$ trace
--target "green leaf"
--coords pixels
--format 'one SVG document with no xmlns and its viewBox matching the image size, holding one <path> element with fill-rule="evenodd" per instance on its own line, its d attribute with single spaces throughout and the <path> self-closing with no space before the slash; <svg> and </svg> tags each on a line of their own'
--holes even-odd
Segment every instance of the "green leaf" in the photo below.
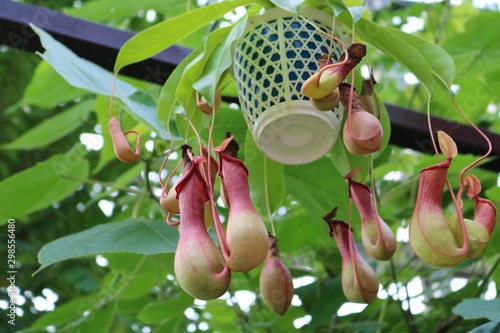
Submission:
<svg viewBox="0 0 500 333">
<path fill-rule="evenodd" d="M 191 138 L 195 137 L 195 133 L 192 127 L 187 120 L 186 113 L 182 106 L 179 105 L 175 110 L 176 116 L 175 121 L 178 133 L 182 139 L 186 142 Z M 202 120 L 204 119 L 204 115 L 201 111 L 197 110 L 198 112 L 192 112 L 192 114 L 189 118 L 194 127 L 198 132 L 202 127 Z M 191 110 L 195 111 L 196 109 L 193 107 L 191 107 Z"/>
<path fill-rule="evenodd" d="M 297 216 L 287 217 L 286 215 L 283 220 L 276 224 L 277 228 L 277 235 L 278 240 L 282 239 L 287 240 L 279 243 L 279 250 L 285 253 L 298 253 L 303 254 L 305 249 L 322 245 L 332 241 L 330 238 L 327 225 L 322 219 L 313 219 L 304 213 Z M 300 238 L 296 236 L 300 234 Z"/>
<path fill-rule="evenodd" d="M 22 331 L 25 332 L 30 332 L 45 328 L 52 325 L 57 326 L 64 324 L 76 319 L 82 315 L 83 310 L 90 308 L 97 298 L 97 295 L 93 294 L 88 296 L 74 298 L 63 304 L 62 305 L 58 304 L 54 310 L 46 313 L 38 319 L 31 325 L 29 329 Z"/>
<path fill-rule="evenodd" d="M 426 88 L 430 94 L 433 90 L 433 73 L 429 64 L 423 55 L 417 49 L 387 28 L 363 18 L 360 18 L 356 25 L 356 34 L 369 44 L 373 45 L 400 63 L 413 73 Z M 350 27 L 352 22 L 343 15 L 339 18 L 346 26 Z"/>
<path fill-rule="evenodd" d="M 312 317 L 311 321 L 307 327 L 307 332 L 313 332 L 315 328 L 322 324 L 336 314 L 341 305 L 346 301 L 345 296 L 343 295 L 340 276 L 333 278 L 328 278 L 321 282 L 317 281 L 296 289 L 295 292 L 300 298 L 305 309 Z"/>
<path fill-rule="evenodd" d="M 387 324 L 383 322 L 367 321 L 360 321 L 358 322 L 353 322 L 342 324 L 338 324 L 337 323 L 336 328 L 341 329 L 348 329 L 351 331 L 370 333 L 374 333 L 380 330 L 381 330 L 387 326 Z"/>
<path fill-rule="evenodd" d="M 196 81 L 202 76 L 204 68 L 211 57 L 215 49 L 222 39 L 224 39 L 231 30 L 231 27 L 226 27 L 214 31 L 207 36 L 204 47 L 202 52 L 188 64 L 187 64 L 184 72 L 179 82 L 179 84 L 175 92 L 176 97 L 183 107 L 187 117 L 191 119 L 201 113 L 198 109 L 196 102 L 196 92 L 193 86 Z M 180 129 L 179 132 L 183 133 Z"/>
<path fill-rule="evenodd" d="M 126 286 L 124 290 L 120 293 L 119 300 L 131 300 L 136 299 L 144 295 L 150 294 L 151 290 L 155 289 L 159 283 L 164 283 L 164 275 L 160 278 L 157 276 L 145 270 L 141 267 L 141 269 Z"/>
<path fill-rule="evenodd" d="M 215 91 L 220 78 L 225 71 L 232 65 L 232 56 L 231 52 L 233 43 L 241 38 L 245 30 L 247 20 L 247 16 L 246 16 L 238 22 L 222 40 L 218 42 L 212 53 L 211 53 L 200 77 L 194 82 L 193 87 L 201 93 L 206 99 L 210 105 L 214 105 Z"/>
<path fill-rule="evenodd" d="M 379 157 L 384 151 L 387 146 L 388 145 L 391 134 L 391 127 L 390 118 L 386 108 L 385 105 L 381 99 L 377 97 L 378 99 L 378 104 L 380 108 L 380 117 L 379 117 L 383 132 L 383 138 L 382 142 L 381 147 L 375 154 L 375 157 Z M 376 109 L 377 107 L 377 101 L 374 97 L 374 102 Z"/>
<path fill-rule="evenodd" d="M 364 6 L 354 6 L 352 7 L 348 7 L 348 10 L 351 15 L 352 19 L 354 23 L 358 22 L 360 18 L 362 18 L 365 11 L 366 11 L 366 7 Z"/>
<path fill-rule="evenodd" d="M 426 59 L 432 71 L 437 82 L 445 91 L 449 92 L 455 76 L 455 64 L 452 57 L 442 48 L 419 37 L 411 34 L 409 34 L 397 29 L 389 27 L 384 27 L 384 29 L 411 45 Z"/>
<path fill-rule="evenodd" d="M 285 179 L 286 191 L 293 196 L 311 219 L 322 221 L 322 217 L 329 212 L 335 207 L 339 206 L 338 218 L 347 221 L 348 193 L 348 188 L 347 183 L 335 169 L 330 159 L 323 158 L 307 165 L 300 165 L 296 166 L 288 165 L 285 166 Z"/>
<path fill-rule="evenodd" d="M 9 218 L 13 218 L 21 216 L 37 210 L 40 210 L 60 201 L 75 191 L 81 184 L 83 180 L 87 178 L 89 170 L 89 164 L 84 158 L 87 149 L 82 144 L 78 144 L 65 154 L 58 154 L 28 169 L 22 171 L 7 178 L 0 182 L 0 196 L 2 199 L 2 205 L 0 205 L 0 224 L 5 224 Z"/>
<path fill-rule="evenodd" d="M 328 0 L 328 2 L 330 5 L 332 9 L 335 16 L 336 17 L 337 17 L 345 11 L 349 9 L 347 7 L 342 0 Z"/>
<path fill-rule="evenodd" d="M 59 114 L 45 120 L 41 123 L 23 134 L 13 141 L 3 145 L 0 148 L 5 149 L 9 149 L 30 150 L 44 147 L 56 141 L 77 129 L 87 120 L 89 115 L 92 110 L 93 100 L 86 100 L 78 103 L 72 107 Z"/>
<path fill-rule="evenodd" d="M 113 253 L 126 252 L 144 254 L 155 254 L 171 252 L 175 252 L 178 236 L 177 228 L 173 228 L 169 226 L 163 221 L 153 221 L 142 218 L 136 218 L 118 222 L 106 223 L 81 232 L 58 239 L 43 246 L 38 255 L 38 260 L 41 265 L 38 271 L 54 263 L 68 259 L 105 253 Z"/>
<path fill-rule="evenodd" d="M 120 50 L 117 57 L 114 68 L 114 72 L 117 73 L 125 66 L 144 60 L 153 56 L 204 26 L 221 17 L 226 13 L 240 6 L 246 5 L 252 2 L 248 0 L 236 0 L 216 3 L 190 11 L 155 25 L 135 35 L 124 44 Z"/>
<path fill-rule="evenodd" d="M 41 42 L 46 50 L 41 56 L 45 60 L 61 75 L 73 86 L 106 96 L 111 96 L 114 79 L 114 75 L 95 64 L 79 57 L 65 46 L 57 41 L 43 30 L 31 25 L 34 31 L 40 36 Z M 127 112 L 138 121 L 144 124 L 157 133 L 164 139 L 168 139 L 168 135 L 156 117 L 156 104 L 152 97 L 143 92 L 138 90 L 132 85 L 118 79 L 115 84 L 114 96 L 122 101 L 127 107 Z"/>
<path fill-rule="evenodd" d="M 235 110 L 229 107 L 229 105 L 225 103 L 222 103 L 221 106 L 217 112 L 215 121 L 212 133 L 215 145 L 218 145 L 221 141 L 225 139 L 225 134 L 229 131 L 233 135 L 238 143 L 240 143 L 240 153 L 244 156 L 245 145 L 242 144 L 245 139 L 247 132 L 247 125 L 241 110 Z M 208 138 L 208 128 L 201 133 L 201 135 Z"/>
<path fill-rule="evenodd" d="M 365 156 L 359 156 L 351 154 L 347 149 L 344 144 L 342 138 L 342 131 L 341 129 L 339 137 L 335 143 L 333 148 L 330 152 L 329 156 L 339 175 L 344 176 L 351 171 L 358 168 L 359 170 L 356 176 L 356 179 L 363 181 L 366 177 L 369 171 L 370 162 L 369 157 Z"/>
<path fill-rule="evenodd" d="M 160 302 L 156 302 L 147 304 L 142 310 L 136 318 L 147 324 L 153 324 L 158 323 L 163 321 L 167 318 L 175 317 L 179 315 L 183 314 L 188 307 L 193 304 L 193 298 L 184 292 L 180 292 L 180 293 L 172 297 Z"/>
<path fill-rule="evenodd" d="M 174 70 L 169 76 L 162 88 L 159 99 L 157 113 L 158 119 L 164 123 L 166 128 L 168 128 L 168 122 L 175 110 L 175 107 L 177 103 L 176 96 L 173 92 L 175 91 L 180 84 L 180 81 L 183 75 L 184 71 L 186 67 L 192 60 L 198 56 L 202 49 L 200 48 L 192 52 L 179 63 Z"/>
<path fill-rule="evenodd" d="M 252 200 L 264 216 L 271 216 L 280 206 L 285 196 L 285 188 L 283 170 L 283 165 L 271 160 L 264 155 L 257 146 L 250 131 L 247 131 L 245 142 L 245 164 L 249 170 L 249 183 Z"/>
<path fill-rule="evenodd" d="M 140 163 L 136 163 L 128 168 L 125 172 L 121 173 L 117 178 L 107 180 L 112 181 L 115 186 L 125 187 L 132 183 L 132 181 L 140 176 L 140 174 L 144 169 L 144 164 Z M 85 204 L 85 208 L 87 208 L 103 199 L 108 199 L 111 194 L 118 189 L 114 187 L 110 187 L 109 189 L 105 190 L 94 196 Z M 116 158 L 114 154 L 114 158 Z M 95 170 L 92 171 L 96 172 Z"/>
<path fill-rule="evenodd" d="M 17 103 L 19 105 L 32 105 L 47 109 L 52 108 L 61 103 L 73 100 L 85 94 L 84 90 L 76 88 L 68 84 L 65 79 L 52 68 L 49 63 L 42 61 L 37 67 L 29 84 L 24 92 L 22 100 Z"/>
<path fill-rule="evenodd" d="M 276 6 L 293 13 L 298 13 L 300 7 L 304 1 L 305 0 L 271 0 Z"/>
<path fill-rule="evenodd" d="M 500 299 L 487 300 L 477 299 L 465 299 L 454 308 L 453 309 L 453 313 L 461 316 L 465 319 L 487 318 L 487 319 L 496 321 L 500 320 Z"/>
<path fill-rule="evenodd" d="M 495 321 L 484 324 L 468 332 L 471 333 L 484 333 L 499 332 L 500 330 L 500 320 L 495 320 Z"/>
<path fill-rule="evenodd" d="M 104 333 L 109 332 L 115 313 L 117 305 L 115 301 L 110 304 L 108 304 L 102 308 L 97 309 L 93 309 L 83 321 L 79 325 L 69 328 L 68 332 L 81 332 Z"/>
</svg>

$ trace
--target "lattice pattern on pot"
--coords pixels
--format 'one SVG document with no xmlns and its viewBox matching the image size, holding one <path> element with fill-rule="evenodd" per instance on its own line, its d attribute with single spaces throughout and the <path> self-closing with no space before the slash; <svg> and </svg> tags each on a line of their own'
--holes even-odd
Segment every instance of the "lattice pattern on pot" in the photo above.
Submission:
<svg viewBox="0 0 500 333">
<path fill-rule="evenodd" d="M 253 29 L 247 31 L 236 46 L 234 54 L 234 74 L 239 94 L 240 103 L 248 124 L 251 128 L 258 117 L 269 108 L 281 102 L 285 108 L 288 101 L 309 99 L 300 93 L 303 82 L 319 70 L 318 59 L 320 55 L 331 53 L 335 62 L 343 51 L 341 45 L 319 32 L 315 27 L 299 17 L 290 15 L 291 16 L 277 17 L 270 21 L 257 24 Z M 316 20 L 307 18 L 326 32 L 331 32 L 331 27 Z"/>
</svg>

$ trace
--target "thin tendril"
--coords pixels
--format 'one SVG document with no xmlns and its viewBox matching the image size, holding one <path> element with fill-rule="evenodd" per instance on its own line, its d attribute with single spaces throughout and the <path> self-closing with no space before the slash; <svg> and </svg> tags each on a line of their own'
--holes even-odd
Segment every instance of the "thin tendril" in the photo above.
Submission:
<svg viewBox="0 0 500 333">
<path fill-rule="evenodd" d="M 170 142 L 170 148 L 161 165 L 158 172 L 158 176 L 160 185 L 163 188 L 168 184 L 170 180 L 170 175 L 166 182 L 165 185 L 162 183 L 162 179 L 161 175 L 164 168 L 170 156 L 173 151 L 175 143 L 174 140 L 172 133 L 171 135 L 170 124 L 172 112 L 169 112 L 168 115 L 166 122 L 166 131 L 169 136 Z M 180 161 L 178 165 L 170 174 L 171 175 L 177 170 L 180 164 Z M 182 159 L 179 160 L 182 161 Z"/>
<path fill-rule="evenodd" d="M 348 132 L 350 136 L 355 137 L 355 136 L 352 132 L 351 119 L 352 121 L 352 103 L 354 91 L 355 71 L 352 71 L 351 76 L 351 80 L 350 93 L 348 106 L 347 115 L 347 121 L 346 119 Z"/>
<path fill-rule="evenodd" d="M 352 264 L 356 279 L 358 278 L 358 273 L 357 266 L 355 260 L 353 244 L 354 242 L 354 238 L 351 226 L 351 219 L 352 203 L 352 199 L 349 199 L 348 212 L 348 247 L 350 256 L 351 264 Z"/>
<path fill-rule="evenodd" d="M 464 250 L 468 250 L 469 247 L 468 242 L 468 237 L 464 220 L 461 210 L 462 209 L 461 200 L 457 200 L 457 198 L 454 193 L 450 182 L 448 178 L 446 180 L 446 184 L 454 205 L 456 209 L 459 220 L 462 236 L 462 246 L 464 246 Z M 433 133 L 431 120 L 430 113 L 430 104 L 431 100 L 429 91 L 427 91 L 428 95 L 427 102 L 427 120 L 429 132 L 434 150 L 438 160 L 438 162 L 441 162 L 441 157 L 439 153 Z"/>
<path fill-rule="evenodd" d="M 337 67 L 342 65 L 346 63 L 349 59 L 348 48 L 342 41 L 342 40 L 337 37 L 322 30 L 316 25 L 312 22 L 310 21 L 306 18 L 301 16 L 301 18 L 315 28 L 319 33 L 324 35 L 334 40 L 339 43 L 342 47 L 345 55 L 345 59 L 341 62 L 336 63 L 332 64 L 329 64 L 321 69 L 320 69 L 319 73 L 321 73 L 327 69 Z"/>
<path fill-rule="evenodd" d="M 180 223 L 180 221 L 173 222 L 171 221 L 171 217 L 172 213 L 168 211 L 166 219 L 166 223 L 170 226 L 178 226 Z"/>
<path fill-rule="evenodd" d="M 199 133 L 189 117 L 186 114 L 186 118 L 189 124 L 193 130 L 197 138 L 199 146 L 200 151 L 200 155 L 203 149 L 203 144 L 200 136 Z"/>
<path fill-rule="evenodd" d="M 427 107 L 427 123 L 430 136 L 432 144 L 433 147 L 439 163 L 440 161 L 441 163 L 441 159 L 437 146 L 433 133 L 432 125 L 431 121 L 430 110 L 430 104 L 431 100 L 429 91 L 428 90 Z"/>
<path fill-rule="evenodd" d="M 268 181 L 267 172 L 264 172 L 264 187 L 266 206 L 267 213 L 268 217 L 271 227 L 272 234 L 275 238 L 276 236 L 276 232 L 275 228 L 274 223 L 270 209 L 269 195 L 268 188 Z M 264 166 L 266 170 L 267 168 L 267 160 L 268 159 L 264 158 Z"/>
<path fill-rule="evenodd" d="M 347 127 L 349 135 L 353 136 L 354 138 L 354 134 L 352 132 L 351 122 L 352 116 L 351 118 L 352 110 L 352 101 L 354 92 L 355 76 L 355 71 L 351 71 L 351 83 L 349 100 L 347 114 Z M 353 22 L 352 32 L 353 30 L 352 36 L 353 42 L 354 40 L 354 24 Z"/>
<path fill-rule="evenodd" d="M 328 56 L 327 60 L 328 58 L 327 64 L 329 64 L 329 59 L 330 59 L 332 55 L 333 45 L 334 38 L 330 38 L 330 42 Z M 335 24 L 336 18 L 337 17 L 333 16 L 332 21 L 332 30 L 331 35 L 334 36 L 335 28 Z"/>
<path fill-rule="evenodd" d="M 115 89 L 118 74 L 117 74 L 114 75 L 113 83 L 111 89 L 110 99 L 109 116 L 110 120 L 112 117 L 113 105 Z"/>
<path fill-rule="evenodd" d="M 216 208 L 214 196 L 214 189 L 212 179 L 212 177 L 207 177 L 208 188 L 208 193 L 212 209 L 212 213 L 214 221 L 216 232 L 222 251 L 224 257 L 226 261 L 230 257 L 229 250 L 227 246 L 226 235 Z M 211 170 L 211 157 L 213 150 L 213 129 L 215 121 L 216 110 L 214 109 L 210 123 L 208 143 L 208 152 L 207 150 L 208 158 L 208 170 Z"/>
<path fill-rule="evenodd" d="M 371 186 L 372 198 L 371 196 L 373 206 L 377 221 L 377 232 L 379 236 L 379 240 L 382 242 L 385 249 L 388 249 L 386 242 L 384 237 L 382 237 L 382 230 L 380 221 L 380 217 L 378 213 L 376 199 L 376 195 L 374 178 L 373 169 L 373 160 L 374 162 L 373 154 L 370 154 L 370 176 Z"/>
<path fill-rule="evenodd" d="M 475 130 L 484 138 L 488 146 L 488 150 L 484 155 L 473 162 L 467 166 L 460 172 L 459 177 L 459 189 L 457 195 L 460 205 L 460 206 L 464 206 L 461 198 L 465 186 L 464 181 L 464 174 L 469 170 L 485 159 L 491 154 L 492 148 L 492 144 L 488 137 L 467 117 L 459 107 L 456 102 L 452 96 L 452 102 L 455 108 L 462 118 Z"/>
<path fill-rule="evenodd" d="M 167 192 L 166 189 L 171 180 L 171 179 L 176 172 L 179 168 L 182 162 L 182 159 L 180 159 L 178 163 L 174 169 L 172 170 L 168 176 L 164 185 L 162 185 L 162 189 L 161 196 L 159 197 L 164 197 L 165 193 Z M 165 158 L 164 163 L 166 160 Z M 162 170 L 161 168 L 160 170 Z M 162 165 L 163 167 L 163 164 Z"/>
<path fill-rule="evenodd" d="M 372 67 L 369 66 L 369 63 L 368 54 L 365 55 L 365 60 L 369 69 L 369 80 L 372 91 L 372 94 L 375 100 L 375 102 L 377 110 L 377 117 L 380 121 L 381 115 L 381 109 L 380 100 L 375 90 L 375 86 L 374 83 L 375 79 L 373 74 L 373 70 Z M 370 111 L 368 110 L 367 110 L 365 111 Z"/>
<path fill-rule="evenodd" d="M 448 189 L 454 205 L 457 211 L 457 215 L 459 219 L 462 235 L 462 245 L 460 246 L 465 246 L 464 250 L 467 249 L 467 253 L 469 248 L 468 240 L 468 236 L 463 216 L 462 211 L 462 201 L 457 199 L 457 197 L 454 193 L 452 187 L 448 178 L 446 180 L 446 184 Z"/>
</svg>

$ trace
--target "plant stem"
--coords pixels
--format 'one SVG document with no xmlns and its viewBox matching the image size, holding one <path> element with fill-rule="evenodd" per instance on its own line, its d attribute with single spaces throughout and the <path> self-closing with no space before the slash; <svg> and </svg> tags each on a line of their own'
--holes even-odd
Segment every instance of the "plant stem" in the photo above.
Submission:
<svg viewBox="0 0 500 333">
<path fill-rule="evenodd" d="M 75 177 L 67 175 L 63 175 L 60 177 L 70 180 L 80 181 L 84 183 L 94 185 L 94 184 L 98 184 L 102 185 L 106 187 L 114 188 L 114 189 L 139 195 L 143 194 L 143 192 L 126 187 L 114 184 L 115 183 L 106 182 L 93 179 L 85 179 L 77 177 Z"/>
<path fill-rule="evenodd" d="M 272 234 L 272 236 L 276 237 L 276 233 L 274 223 L 270 209 L 269 190 L 267 172 L 267 159 L 268 158 L 264 157 L 264 186 L 265 198 L 267 214 L 268 219 L 271 226 Z"/>
<path fill-rule="evenodd" d="M 148 256 L 149 255 L 143 255 L 143 256 L 136 265 L 131 273 L 121 284 L 115 292 L 113 292 L 114 286 L 119 283 L 119 272 L 115 275 L 108 291 L 106 291 L 100 300 L 99 300 L 84 312 L 89 312 L 89 313 L 97 311 L 107 306 L 116 300 L 123 292 L 133 279 L 144 263 Z M 70 329 L 73 328 L 83 322 L 91 316 L 83 316 L 83 310 L 82 315 L 79 317 L 67 323 L 60 327 L 60 331 L 79 331 Z"/>
<path fill-rule="evenodd" d="M 451 11 L 452 7 L 450 3 L 450 0 L 445 0 L 444 6 L 445 6 L 444 12 L 442 16 L 438 27 L 438 31 L 436 33 L 434 37 L 434 42 L 436 45 L 440 44 L 442 38 L 444 33 L 444 31 L 449 21 L 449 19 L 451 15 Z M 420 85 L 415 85 L 414 90 L 413 88 L 410 98 L 407 100 L 409 101 L 407 105 L 409 107 L 411 106 L 418 93 L 420 89 Z"/>
<path fill-rule="evenodd" d="M 135 277 L 136 275 L 139 271 L 148 257 L 148 255 L 143 255 L 142 257 L 136 265 L 131 273 L 125 280 L 119 288 L 110 298 L 106 300 L 105 305 L 109 304 L 118 298 L 121 294 Z"/>
<path fill-rule="evenodd" d="M 435 37 L 435 44 L 439 44 L 442 38 L 445 29 L 449 21 L 449 19 L 451 15 L 451 11 L 452 7 L 450 1 L 451 0 L 445 0 L 445 4 L 444 2 L 445 7 L 444 12 L 441 18 L 440 25 L 439 23 L 438 31 Z"/>
<path fill-rule="evenodd" d="M 408 310 L 404 310 L 403 308 L 403 304 L 402 300 L 401 300 L 398 295 L 398 300 L 400 304 L 400 306 L 399 306 L 401 310 L 407 326 L 408 328 L 408 332 L 413 333 L 418 333 L 419 331 L 417 326 L 416 326 L 414 318 L 411 312 L 409 306 L 409 302 L 408 305 Z M 390 261 L 391 271 L 391 275 L 395 284 L 397 289 L 397 293 L 399 293 L 398 283 L 397 278 L 396 271 L 393 258 L 391 258 Z"/>
<path fill-rule="evenodd" d="M 264 305 L 261 298 L 259 296 L 259 292 L 256 287 L 254 291 L 256 295 L 255 303 L 261 314 L 265 307 Z M 244 273 L 244 274 L 248 281 L 250 282 L 251 278 L 250 274 L 247 272 Z M 272 333 L 270 329 L 266 327 L 265 332 L 268 333 Z"/>
<path fill-rule="evenodd" d="M 228 292 L 230 296 L 229 298 L 232 304 L 232 308 L 233 308 L 237 316 L 240 328 L 243 333 L 253 333 L 249 324 L 250 323 L 250 319 L 247 314 L 243 312 L 243 311 L 240 307 L 232 291 L 233 290 L 228 290 Z"/>
<path fill-rule="evenodd" d="M 146 191 L 149 195 L 150 198 L 155 198 L 155 196 L 152 190 L 152 187 L 149 178 L 149 174 L 151 170 L 151 163 L 149 160 L 145 162 L 144 174 Z"/>
</svg>

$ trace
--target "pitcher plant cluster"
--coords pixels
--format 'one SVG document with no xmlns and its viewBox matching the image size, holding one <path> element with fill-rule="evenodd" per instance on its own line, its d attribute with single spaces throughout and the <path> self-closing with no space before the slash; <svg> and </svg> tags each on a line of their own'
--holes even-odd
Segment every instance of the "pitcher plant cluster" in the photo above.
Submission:
<svg viewBox="0 0 500 333">
<path fill-rule="evenodd" d="M 262 265 L 260 276 L 260 290 L 265 304 L 278 315 L 284 315 L 290 306 L 294 291 L 291 273 L 280 258 L 276 236 L 270 233 L 251 200 L 248 178 L 249 171 L 238 155 L 239 146 L 230 132 L 218 147 L 213 145 L 211 134 L 217 110 L 221 102 L 221 95 L 217 90 L 213 107 L 196 91 L 196 100 L 199 111 L 211 118 L 208 144 L 204 144 L 195 126 L 187 119 L 197 136 L 199 148 L 195 149 L 186 144 L 182 144 L 182 172 L 175 184 L 169 187 L 171 177 L 177 170 L 173 170 L 166 181 L 159 180 L 163 189 L 159 202 L 166 212 L 168 224 L 179 227 L 179 239 L 174 261 L 175 276 L 180 286 L 196 299 L 208 300 L 220 297 L 229 289 L 232 272 L 248 272 Z M 439 153 L 430 120 L 429 133 L 439 162 L 421 170 L 416 201 L 409 227 L 410 244 L 416 255 L 429 264 L 441 267 L 452 267 L 466 259 L 479 256 L 487 244 L 495 224 L 496 210 L 493 202 L 480 197 L 481 181 L 468 172 L 490 154 L 491 144 L 486 136 L 473 124 L 469 122 L 484 138 L 490 148 L 484 155 L 459 173 L 459 188 L 455 194 L 447 174 L 453 160 L 459 154 L 452 138 L 442 131 L 436 132 L 443 159 Z M 394 233 L 378 213 L 375 185 L 372 171 L 369 187 L 356 177 L 358 171 L 356 167 L 344 176 L 348 185 L 349 206 L 336 207 L 324 216 L 330 236 L 334 238 L 342 257 L 342 289 L 350 302 L 370 303 L 376 298 L 380 285 L 374 270 L 365 258 L 365 254 L 378 261 L 389 261 L 398 248 Z M 343 144 L 349 153 L 360 156 L 369 156 L 372 161 L 382 146 L 384 134 L 380 119 L 381 115 L 379 101 L 374 89 L 375 81 L 373 77 L 362 82 L 361 95 L 355 88 L 355 68 L 367 54 L 367 45 L 354 42 L 348 46 L 334 36 L 330 36 L 342 45 L 344 52 L 336 62 L 332 62 L 330 54 L 318 58 L 319 71 L 303 82 L 300 93 L 319 111 L 329 112 L 341 104 L 346 113 L 342 133 Z M 132 149 L 125 136 L 133 131 L 122 132 L 118 120 L 110 113 L 109 128 L 117 157 L 123 162 L 132 163 L 140 158 L 139 136 L 136 148 Z M 217 209 L 214 186 L 220 184 L 219 194 L 225 207 L 229 209 L 227 223 L 223 224 Z M 462 198 L 464 192 L 474 203 L 474 216 L 470 218 L 463 217 L 464 204 Z M 451 196 L 455 212 L 446 218 L 442 202 L 443 195 Z M 362 221 L 359 228 L 351 226 L 351 210 L 353 202 Z M 348 221 L 336 220 L 337 210 L 347 211 Z M 215 243 L 208 230 L 213 225 L 217 239 Z M 359 249 L 355 234 L 359 234 L 364 253 Z M 161 168 L 165 166 L 173 147 L 173 138 L 170 149 Z M 468 121 L 453 99 L 454 108 Z"/>
</svg>

